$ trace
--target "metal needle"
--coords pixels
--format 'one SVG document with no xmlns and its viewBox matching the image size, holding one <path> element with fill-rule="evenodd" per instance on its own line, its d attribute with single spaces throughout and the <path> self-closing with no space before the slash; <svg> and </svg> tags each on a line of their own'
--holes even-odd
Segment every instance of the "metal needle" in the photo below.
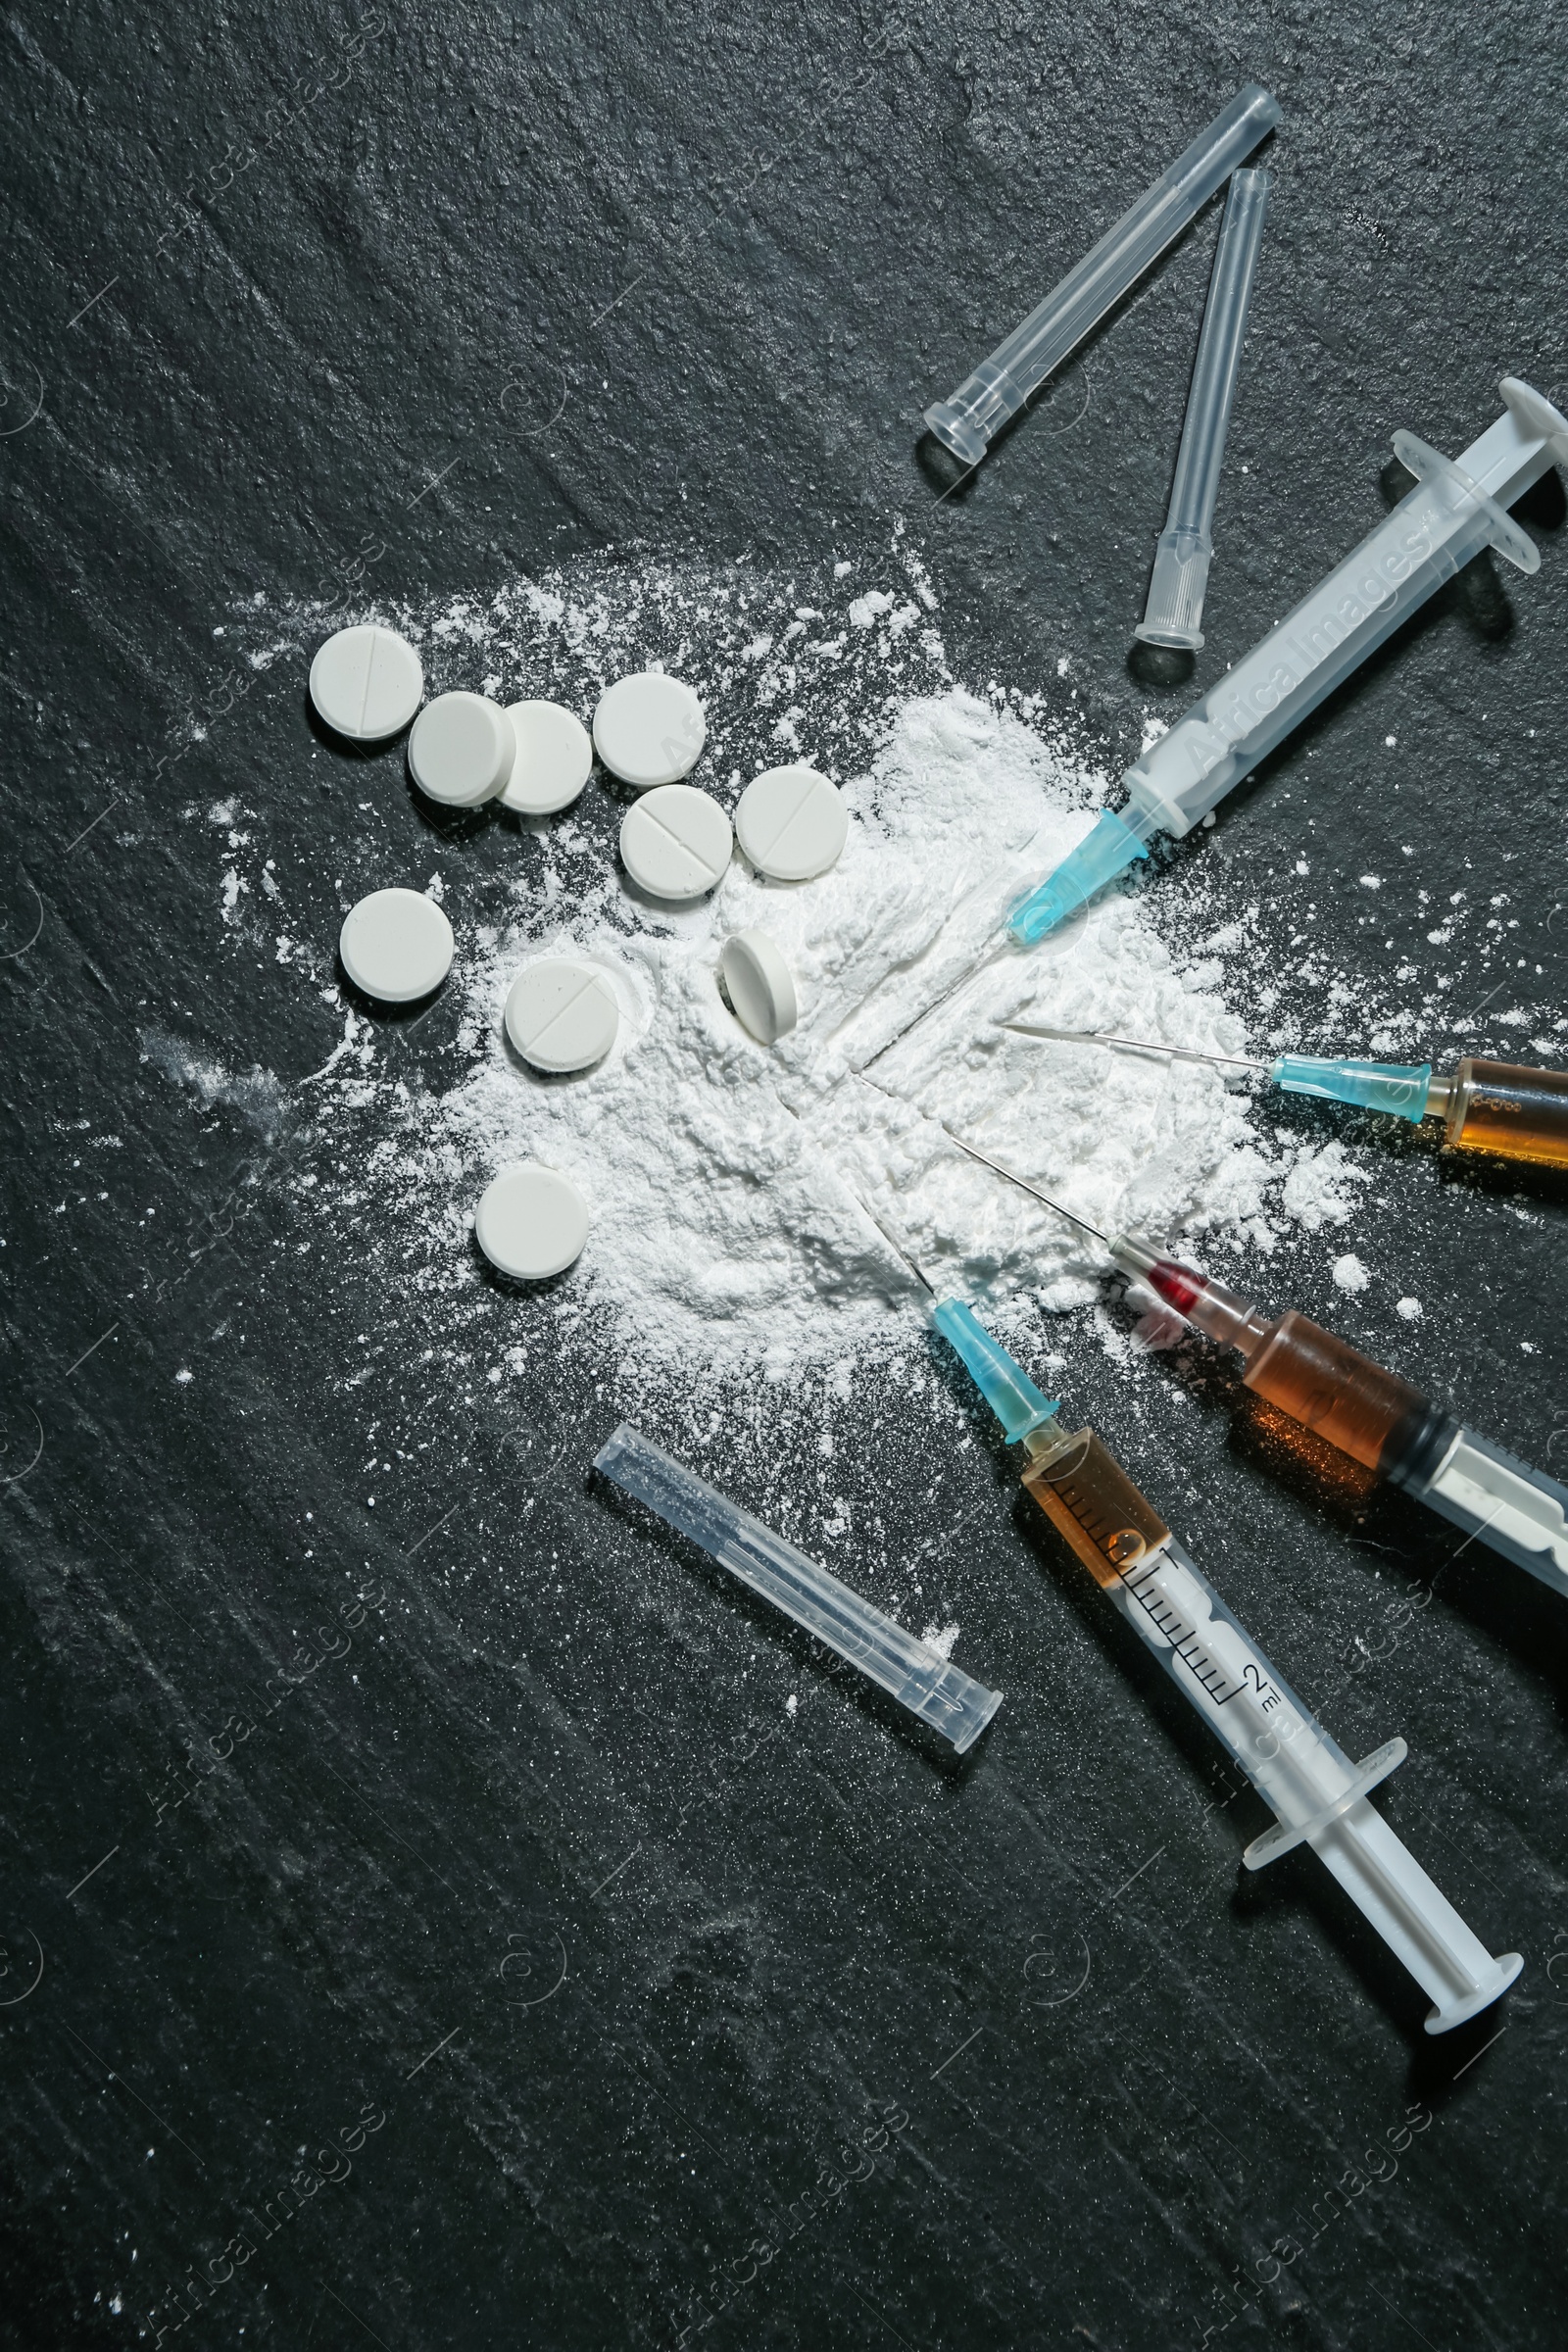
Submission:
<svg viewBox="0 0 1568 2352">
<path fill-rule="evenodd" d="M 1105 1033 L 1072 1031 L 1028 1023 L 1008 1021 L 997 1025 L 1018 1034 L 1059 1041 L 1127 1048 L 1195 1062 L 1241 1067 L 1267 1073 L 1273 1065 L 1247 1057 L 1221 1055 Z"/>
<path fill-rule="evenodd" d="M 1048 1195 L 1040 1188 L 994 1159 L 952 1130 L 945 1121 L 938 1119 L 937 1123 L 955 1146 L 969 1156 L 986 1165 L 1003 1178 L 1030 1194 L 1062 1217 L 1099 1240 L 1108 1249 L 1110 1240 L 1102 1232 Z M 862 1072 L 856 1073 L 862 1083 L 881 1093 L 890 1101 L 907 1102 Z"/>
</svg>

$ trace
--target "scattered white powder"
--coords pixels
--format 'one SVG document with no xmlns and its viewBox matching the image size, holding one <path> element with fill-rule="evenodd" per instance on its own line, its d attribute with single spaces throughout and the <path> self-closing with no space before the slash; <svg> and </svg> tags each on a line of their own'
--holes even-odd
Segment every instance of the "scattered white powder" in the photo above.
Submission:
<svg viewBox="0 0 1568 2352">
<path fill-rule="evenodd" d="M 861 630 L 869 630 L 878 617 L 892 610 L 895 600 L 890 594 L 882 591 L 871 591 L 851 603 L 848 615 L 852 626 Z"/>
<path fill-rule="evenodd" d="M 1259 927 L 1306 955 L 1291 976 L 1331 1020 L 1372 1025 L 1348 985 L 1286 916 L 1204 907 L 1212 874 L 1130 898 L 1113 894 L 1028 956 L 996 946 L 1000 916 L 1083 835 L 1110 784 L 1061 694 L 971 693 L 954 683 L 919 559 L 898 541 L 871 574 L 900 584 L 851 597 L 842 564 L 800 577 L 608 559 L 430 611 L 382 612 L 420 646 L 433 691 L 489 680 L 500 696 L 550 695 L 586 714 L 610 678 L 659 662 L 692 680 L 710 715 L 702 782 L 729 805 L 784 739 L 837 781 L 852 814 L 848 847 L 833 873 L 803 887 L 762 883 L 737 858 L 709 905 L 675 911 L 633 900 L 613 858 L 613 808 L 596 783 L 572 812 L 522 828 L 515 863 L 445 866 L 464 1009 L 454 1082 L 433 1094 L 398 1077 L 397 1033 L 343 1010 L 344 1034 L 299 1099 L 321 1135 L 321 1182 L 304 1197 L 382 1283 L 423 1297 L 432 1339 L 482 1303 L 487 1282 L 471 1243 L 472 1204 L 500 1166 L 534 1156 L 570 1174 L 592 1206 L 588 1249 L 562 1285 L 518 1305 L 506 1340 L 551 1336 L 691 1390 L 759 1372 L 777 1384 L 813 1371 L 847 1396 L 853 1364 L 923 1344 L 927 1301 L 866 1208 L 939 1285 L 975 1299 L 1004 1336 L 1029 1332 L 1033 1312 L 1095 1302 L 1106 1261 L 1098 1244 L 954 1150 L 939 1117 L 1098 1226 L 1270 1250 L 1290 1220 L 1309 1233 L 1350 1220 L 1370 1172 L 1344 1143 L 1304 1144 L 1294 1127 L 1257 1127 L 1258 1098 L 1203 1066 L 1017 1036 L 998 1024 L 1015 1018 L 1120 1032 L 1223 1054 L 1300 1043 L 1295 1029 L 1252 1040 L 1220 992 L 1230 971 L 1264 1017 L 1281 993 L 1256 963 Z M 511 980 L 527 957 L 565 951 L 598 964 L 617 996 L 622 1025 L 606 1064 L 564 1080 L 529 1071 L 507 1049 L 500 1014 Z M 718 997 L 715 964 L 725 935 L 752 926 L 772 934 L 793 969 L 803 1008 L 798 1028 L 771 1052 L 750 1040 Z M 1161 906 L 1198 946 L 1183 962 L 1153 928 Z M 926 1005 L 938 1008 L 876 1061 L 870 1087 L 854 1073 Z M 1134 1352 L 1124 1322 L 1096 1313 L 1104 1347 Z M 1367 1287 L 1361 1260 L 1347 1254 L 1334 1268 L 1342 1288 Z M 1385 1028 L 1431 1016 L 1430 1002 L 1384 1015 Z M 308 610 L 289 623 L 306 645 L 320 629 Z"/>
<path fill-rule="evenodd" d="M 205 1109 L 220 1103 L 238 1109 L 257 1132 L 270 1139 L 277 1132 L 281 1117 L 284 1093 L 275 1075 L 256 1064 L 246 1073 L 234 1074 L 211 1056 L 158 1029 L 140 1030 L 141 1061 L 150 1063 L 172 1083 L 192 1089 Z"/>
<path fill-rule="evenodd" d="M 1369 1181 L 1368 1171 L 1350 1162 L 1345 1146 L 1336 1140 L 1320 1147 L 1301 1146 L 1284 1186 L 1282 1200 L 1286 1213 L 1309 1232 L 1319 1231 L 1325 1224 L 1348 1222 L 1354 1204 L 1349 1187 Z"/>
<path fill-rule="evenodd" d="M 1422 1301 L 1414 1297 L 1405 1297 L 1396 1301 L 1396 1311 L 1404 1320 L 1412 1322 L 1420 1319 L 1424 1311 Z"/>
<path fill-rule="evenodd" d="M 1335 1261 L 1331 1270 L 1333 1280 L 1341 1290 L 1352 1294 L 1362 1292 L 1368 1288 L 1371 1278 L 1369 1271 L 1360 1259 L 1352 1253 L 1346 1253 Z"/>
<path fill-rule="evenodd" d="M 926 1626 L 921 1636 L 921 1641 L 926 1647 L 945 1659 L 951 1659 L 960 1629 L 956 1621 L 941 1626 L 934 1622 Z"/>
</svg>

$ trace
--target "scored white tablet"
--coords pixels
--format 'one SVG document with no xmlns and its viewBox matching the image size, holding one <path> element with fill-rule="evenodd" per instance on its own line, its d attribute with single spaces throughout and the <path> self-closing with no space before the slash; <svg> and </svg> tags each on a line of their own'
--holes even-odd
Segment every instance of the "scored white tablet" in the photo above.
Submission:
<svg viewBox="0 0 1568 2352">
<path fill-rule="evenodd" d="M 500 792 L 512 773 L 516 747 L 511 720 L 498 705 L 481 695 L 460 690 L 438 696 L 421 710 L 409 737 L 408 763 L 415 783 L 426 797 L 447 807 L 478 806 Z"/>
<path fill-rule="evenodd" d="M 618 1005 L 609 977 L 595 965 L 566 958 L 542 958 L 524 967 L 514 980 L 507 998 L 503 1020 L 514 1050 L 534 1066 L 555 1074 L 584 1069 L 601 1059 L 613 1044 L 618 1028 Z"/>
<path fill-rule="evenodd" d="M 349 741 L 367 742 L 382 740 L 402 730 L 416 712 L 423 691 L 422 664 L 414 647 L 399 634 L 378 624 L 360 624 L 337 632 L 316 652 L 308 685 L 315 710 L 326 725 Z"/>
<path fill-rule="evenodd" d="M 688 773 L 702 752 L 706 738 L 706 718 L 702 703 L 691 686 L 661 671 L 643 671 L 618 680 L 602 695 L 593 717 L 593 741 L 601 760 L 621 780 L 643 790 L 676 781 Z"/>
<path fill-rule="evenodd" d="M 730 819 L 719 804 L 709 795 L 689 785 L 675 784 L 652 789 L 628 809 L 620 827 L 620 852 L 629 875 L 651 896 L 676 903 L 693 901 L 713 888 L 729 863 L 732 848 Z"/>
<path fill-rule="evenodd" d="M 484 1192 L 475 1213 L 475 1233 L 480 1249 L 498 1270 L 517 1280 L 545 1280 L 573 1264 L 586 1243 L 589 1221 L 587 1204 L 565 1175 L 539 1163 L 527 1162 L 503 1170 Z"/>
<path fill-rule="evenodd" d="M 443 909 L 425 895 L 399 886 L 376 891 L 358 902 L 345 918 L 340 934 L 339 955 L 350 980 L 366 995 L 385 1004 L 410 1003 L 429 993 L 445 979 L 453 958 L 454 937 Z"/>
<path fill-rule="evenodd" d="M 840 794 L 830 780 L 807 764 L 791 764 L 763 771 L 748 786 L 735 810 L 734 829 L 744 854 L 764 877 L 784 881 L 801 881 L 818 876 L 835 864 L 846 844 L 849 817 Z"/>
<path fill-rule="evenodd" d="M 591 771 L 594 747 L 587 731 L 575 714 L 559 704 L 542 700 L 523 700 L 508 707 L 506 714 L 513 726 L 516 747 L 513 769 L 500 797 L 502 805 L 514 812 L 533 815 L 554 814 L 577 799 Z"/>
</svg>

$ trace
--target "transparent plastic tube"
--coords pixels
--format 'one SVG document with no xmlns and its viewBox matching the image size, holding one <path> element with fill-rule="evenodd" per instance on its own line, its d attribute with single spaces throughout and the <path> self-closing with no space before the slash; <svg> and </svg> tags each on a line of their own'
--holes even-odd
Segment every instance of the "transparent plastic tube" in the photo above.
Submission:
<svg viewBox="0 0 1568 2352">
<path fill-rule="evenodd" d="M 868 1679 L 950 1740 L 960 1754 L 970 1747 L 1000 1707 L 1003 1694 L 981 1686 L 872 1606 L 797 1548 L 627 1425 L 621 1424 L 596 1457 L 594 1467 L 710 1553 L 740 1580 L 865 1674 Z"/>
<path fill-rule="evenodd" d="M 1089 253 L 949 399 L 927 408 L 924 420 L 934 434 L 965 464 L 975 465 L 985 456 L 990 440 L 1065 359 L 1282 118 L 1278 102 L 1257 84 L 1249 84 Z"/>
<path fill-rule="evenodd" d="M 1209 288 L 1165 526 L 1159 538 L 1144 618 L 1135 632 L 1140 639 L 1168 647 L 1198 649 L 1204 643 L 1200 622 L 1212 551 L 1212 518 L 1250 309 L 1270 186 L 1266 171 L 1238 171 L 1231 180 Z"/>
<path fill-rule="evenodd" d="M 1007 927 L 1015 945 L 1031 946 L 1140 857 L 1155 833 L 1183 836 L 1446 581 L 1489 545 L 1529 574 L 1540 568 L 1539 551 L 1506 511 L 1548 467 L 1568 462 L 1568 419 L 1525 382 L 1503 378 L 1504 415 L 1453 462 L 1405 432 L 1394 435 L 1395 454 L 1417 477 L 1417 485 L 1375 531 L 1126 772 L 1129 800 L 1119 814 L 1104 813 L 1084 843 L 1012 910 Z"/>
</svg>

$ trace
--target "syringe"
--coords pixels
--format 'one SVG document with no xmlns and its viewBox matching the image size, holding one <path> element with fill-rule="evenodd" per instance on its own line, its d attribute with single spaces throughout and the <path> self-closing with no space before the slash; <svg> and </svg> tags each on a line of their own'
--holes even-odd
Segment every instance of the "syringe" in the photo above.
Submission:
<svg viewBox="0 0 1568 2352">
<path fill-rule="evenodd" d="M 966 466 L 983 460 L 991 439 L 1161 253 L 1282 118 L 1278 102 L 1257 84 L 1248 84 L 1066 276 L 946 401 L 933 403 L 923 415 L 927 426 Z"/>
<path fill-rule="evenodd" d="M 1051 1425 L 1056 1409 L 964 1306 L 948 1300 L 933 1318 L 993 1404 L 1007 1436 L 1024 1446 L 1023 1484 L 1058 1532 L 1219 1739 L 1277 1816 L 1277 1826 L 1249 1844 L 1242 1859 L 1253 1871 L 1303 1842 L 1309 1844 L 1434 2002 L 1425 2027 L 1431 2034 L 1450 2031 L 1493 2003 L 1521 1971 L 1519 1953 L 1494 1958 L 1368 1800 L 1369 1792 L 1405 1758 L 1406 1743 L 1396 1737 L 1354 1765 L 1271 1665 L 1096 1433 L 1088 1428 L 1062 1435 Z M 1047 1410 L 1029 1420 L 1027 1403 L 1009 1418 L 1005 1399 L 1035 1397 Z"/>
<path fill-rule="evenodd" d="M 1244 1385 L 1312 1433 L 1411 1494 L 1563 1594 L 1568 1594 L 1568 1489 L 1462 1425 L 1410 1385 L 1294 1309 L 1271 1323 L 1230 1288 L 1130 1237 L 1120 1236 L 1108 1245 L 1118 1266 L 1137 1276 L 1189 1322 L 1245 1356 Z"/>
<path fill-rule="evenodd" d="M 1419 1499 L 1563 1595 L 1568 1595 L 1568 1489 L 1459 1423 L 1417 1390 L 1294 1309 L 1267 1325 L 1255 1307 L 1216 1281 L 1127 1234 L 1108 1237 L 1035 1185 L 943 1125 L 954 1145 L 1102 1243 L 1118 1267 L 1142 1280 L 1185 1320 L 1245 1356 L 1244 1385 L 1328 1444 Z"/>
<path fill-rule="evenodd" d="M 1417 1124 L 1428 1118 L 1444 1120 L 1446 1143 L 1460 1149 L 1554 1166 L 1568 1165 L 1568 1074 L 1465 1055 L 1452 1076 L 1434 1075 L 1433 1066 L 1283 1054 L 1267 1060 L 1206 1053 L 1110 1034 L 1066 1030 L 1021 1021 L 998 1024 L 1017 1034 L 1059 1042 L 1125 1048 L 1196 1062 L 1259 1071 L 1282 1090 L 1387 1112 Z"/>
<path fill-rule="evenodd" d="M 1568 462 L 1568 419 L 1526 383 L 1508 376 L 1499 382 L 1506 413 L 1453 462 L 1403 430 L 1393 436 L 1396 453 L 1418 484 L 1362 544 L 1125 772 L 1129 801 L 1119 814 L 1106 810 L 1064 861 L 1013 908 L 1006 928 L 1015 945 L 1031 947 L 1147 852 L 1146 844 L 1159 832 L 1180 839 L 1447 579 L 1490 544 L 1527 574 L 1540 568 L 1539 551 L 1506 511 L 1551 466 Z"/>
</svg>

